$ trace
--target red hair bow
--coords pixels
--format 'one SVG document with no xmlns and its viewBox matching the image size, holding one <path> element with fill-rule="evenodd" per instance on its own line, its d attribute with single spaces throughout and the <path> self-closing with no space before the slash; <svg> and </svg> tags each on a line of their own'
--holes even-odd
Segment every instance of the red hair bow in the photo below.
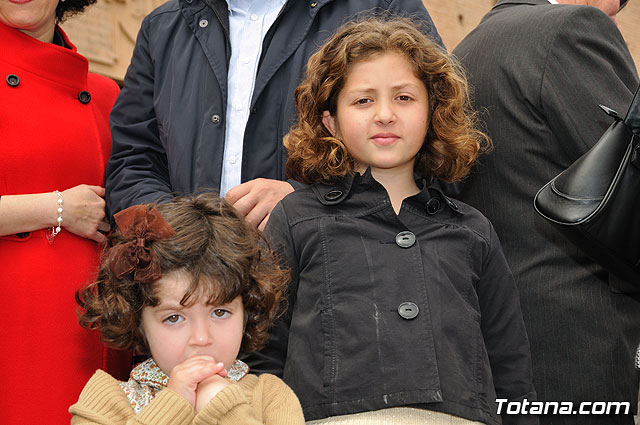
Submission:
<svg viewBox="0 0 640 425">
<path fill-rule="evenodd" d="M 135 282 L 150 283 L 162 277 L 161 269 L 154 257 L 152 248 L 146 246 L 147 241 L 165 240 L 175 235 L 175 231 L 154 207 L 149 210 L 143 205 L 136 205 L 114 214 L 115 221 L 123 236 L 127 239 L 133 239 L 128 242 L 111 247 L 108 255 L 109 265 L 116 278 L 121 278 L 133 272 Z"/>
</svg>

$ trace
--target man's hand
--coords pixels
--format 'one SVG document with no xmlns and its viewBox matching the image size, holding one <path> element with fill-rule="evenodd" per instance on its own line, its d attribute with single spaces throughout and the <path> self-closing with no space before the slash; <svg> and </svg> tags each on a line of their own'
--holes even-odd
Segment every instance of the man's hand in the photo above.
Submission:
<svg viewBox="0 0 640 425">
<path fill-rule="evenodd" d="M 225 198 L 239 213 L 243 215 L 248 222 L 258 227 L 259 230 L 263 230 L 269 218 L 270 213 L 277 203 L 288 194 L 294 190 L 290 184 L 284 181 L 259 178 L 241 184 L 228 191 Z"/>
</svg>

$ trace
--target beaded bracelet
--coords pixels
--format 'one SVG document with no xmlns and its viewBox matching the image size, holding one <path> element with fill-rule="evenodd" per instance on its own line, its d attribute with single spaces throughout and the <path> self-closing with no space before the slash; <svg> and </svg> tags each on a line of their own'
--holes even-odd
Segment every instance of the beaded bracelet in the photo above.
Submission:
<svg viewBox="0 0 640 425">
<path fill-rule="evenodd" d="M 49 241 L 49 243 L 53 243 L 53 239 L 60 233 L 61 229 L 61 225 L 63 221 L 62 217 L 63 207 L 63 200 L 62 193 L 57 190 L 54 190 L 58 198 L 57 201 L 58 206 L 57 211 L 58 215 L 57 220 L 57 226 L 51 227 L 47 238 Z"/>
</svg>

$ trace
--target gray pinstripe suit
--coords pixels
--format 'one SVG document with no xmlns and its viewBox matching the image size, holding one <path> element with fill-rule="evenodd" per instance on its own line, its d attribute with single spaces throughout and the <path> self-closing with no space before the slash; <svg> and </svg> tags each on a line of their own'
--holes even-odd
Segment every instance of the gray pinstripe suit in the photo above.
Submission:
<svg viewBox="0 0 640 425">
<path fill-rule="evenodd" d="M 635 66 L 621 35 L 611 20 L 599 10 L 584 6 L 551 5 L 545 0 L 502 0 L 485 16 L 480 24 L 453 50 L 467 70 L 473 92 L 474 107 L 479 110 L 495 146 L 494 152 L 482 158 L 465 185 L 460 198 L 483 212 L 495 226 L 520 290 L 523 313 L 531 344 L 535 386 L 540 400 L 594 401 L 607 400 L 629 401 L 635 410 L 638 388 L 638 371 L 633 368 L 633 355 L 640 338 L 640 296 L 615 293 L 613 278 L 534 212 L 532 198 L 541 186 L 569 165 L 595 143 L 612 121 L 598 107 L 599 102 L 624 114 L 639 82 Z M 633 424 L 632 417 L 576 416 L 547 416 L 540 421 L 544 424 Z"/>
</svg>

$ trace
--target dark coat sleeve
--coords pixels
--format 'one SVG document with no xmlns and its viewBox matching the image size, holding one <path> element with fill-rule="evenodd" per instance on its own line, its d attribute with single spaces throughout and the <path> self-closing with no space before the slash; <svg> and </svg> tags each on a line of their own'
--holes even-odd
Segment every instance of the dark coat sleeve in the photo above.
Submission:
<svg viewBox="0 0 640 425">
<path fill-rule="evenodd" d="M 282 378 L 287 355 L 289 332 L 292 314 L 292 308 L 295 304 L 295 299 L 299 280 L 298 261 L 285 210 L 281 201 L 272 211 L 264 233 L 271 246 L 277 253 L 283 264 L 290 269 L 290 280 L 288 288 L 288 309 L 276 322 L 269 334 L 269 339 L 265 348 L 258 352 L 249 354 L 244 360 L 249 365 L 252 372 L 258 374 L 269 373 Z"/>
<path fill-rule="evenodd" d="M 512 274 L 505 258 L 496 233 L 491 225 L 488 253 L 482 267 L 482 273 L 477 289 L 481 312 L 481 328 L 489 358 L 497 398 L 512 401 L 536 401 L 536 396 L 532 382 L 532 369 L 530 348 L 520 306 L 518 291 Z M 501 416 L 504 425 L 514 424 L 538 424 L 537 415 L 514 415 L 504 414 L 504 406 Z"/>
<path fill-rule="evenodd" d="M 111 215 L 130 206 L 154 201 L 171 191 L 166 154 L 160 140 L 158 125 L 154 109 L 154 66 L 150 53 L 148 26 L 149 19 L 145 18 L 138 35 L 130 66 L 125 77 L 124 86 L 117 99 L 110 116 L 110 123 L 113 141 L 111 155 L 107 165 L 105 182 L 107 207 Z"/>
</svg>

